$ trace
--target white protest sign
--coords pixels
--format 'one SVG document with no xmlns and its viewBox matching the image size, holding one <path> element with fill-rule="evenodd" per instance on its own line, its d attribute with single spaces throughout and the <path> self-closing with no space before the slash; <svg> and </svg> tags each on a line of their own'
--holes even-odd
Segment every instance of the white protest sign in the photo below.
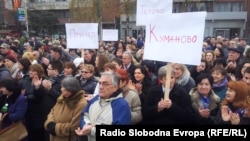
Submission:
<svg viewBox="0 0 250 141">
<path fill-rule="evenodd" d="M 94 49 L 98 49 L 98 24 L 96 23 L 67 23 L 65 24 L 66 28 L 67 46 L 67 48 L 79 48 Z"/>
<path fill-rule="evenodd" d="M 169 13 L 172 13 L 173 1 L 174 0 L 137 0 L 136 20 L 136 25 L 138 26 L 145 25 L 149 22 L 147 21 L 151 21 L 152 18 L 157 16 L 162 15 Z"/>
<path fill-rule="evenodd" d="M 105 41 L 118 41 L 118 30 L 116 29 L 103 29 L 103 35 L 102 40 Z"/>
<path fill-rule="evenodd" d="M 170 14 L 159 17 L 160 16 L 156 17 L 149 22 L 146 26 L 146 36 L 144 54 L 144 59 L 162 61 L 169 62 L 186 64 L 195 65 L 199 65 L 200 63 L 202 51 L 202 46 L 205 26 L 205 22 L 206 12 L 191 12 L 189 13 L 182 13 Z"/>
</svg>

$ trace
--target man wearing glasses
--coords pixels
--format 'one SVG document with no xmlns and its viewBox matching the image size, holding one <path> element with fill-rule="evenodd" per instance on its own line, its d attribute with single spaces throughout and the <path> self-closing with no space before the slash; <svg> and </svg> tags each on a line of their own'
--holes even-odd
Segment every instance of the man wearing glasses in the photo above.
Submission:
<svg viewBox="0 0 250 141">
<path fill-rule="evenodd" d="M 96 140 L 95 133 L 95 125 L 129 125 L 131 122 L 131 118 L 130 109 L 128 104 L 122 95 L 122 91 L 119 87 L 120 80 L 118 76 L 116 74 L 109 72 L 104 72 L 99 80 L 99 94 L 89 101 L 87 106 L 83 111 L 83 117 L 79 128 L 75 130 L 75 133 L 80 136 L 88 136 L 88 141 L 94 141 Z"/>
</svg>

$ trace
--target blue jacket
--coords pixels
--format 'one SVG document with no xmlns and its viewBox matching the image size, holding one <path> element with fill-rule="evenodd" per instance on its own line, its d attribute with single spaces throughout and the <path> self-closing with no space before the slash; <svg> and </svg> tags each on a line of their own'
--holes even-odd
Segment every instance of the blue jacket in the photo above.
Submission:
<svg viewBox="0 0 250 141">
<path fill-rule="evenodd" d="M 82 116 L 83 114 L 83 117 L 81 121 L 80 127 L 82 127 L 86 124 L 103 125 L 127 125 L 131 124 L 131 115 L 130 108 L 127 102 L 123 97 L 121 91 L 116 91 L 111 98 L 107 99 L 101 99 L 98 95 L 94 97 L 91 101 L 89 101 L 86 107 L 83 111 Z M 92 128 L 91 133 L 88 137 L 90 141 L 95 138 L 95 128 Z"/>
<path fill-rule="evenodd" d="M 27 108 L 27 100 L 24 96 L 20 94 L 19 96 L 13 104 L 11 104 L 9 103 L 8 113 L 7 117 L 3 120 L 2 127 L 3 128 L 4 128 L 10 125 L 14 122 L 20 121 L 24 121 L 25 117 L 25 115 Z"/>
</svg>

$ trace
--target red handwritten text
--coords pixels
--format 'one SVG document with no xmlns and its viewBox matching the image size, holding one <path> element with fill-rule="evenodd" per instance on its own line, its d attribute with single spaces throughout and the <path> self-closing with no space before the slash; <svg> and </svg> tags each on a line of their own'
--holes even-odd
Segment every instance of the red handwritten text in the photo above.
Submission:
<svg viewBox="0 0 250 141">
<path fill-rule="evenodd" d="M 75 29 L 71 29 L 68 31 L 70 31 L 69 35 L 73 37 L 87 37 L 91 38 L 96 37 L 96 33 L 94 32 L 84 32 L 76 31 Z"/>
<path fill-rule="evenodd" d="M 147 15 L 152 14 L 150 15 L 160 14 L 164 14 L 165 13 L 165 9 L 161 8 L 162 9 L 154 9 L 145 7 L 145 5 L 140 5 L 141 9 L 140 7 L 141 11 L 141 14 Z"/>
<path fill-rule="evenodd" d="M 149 42 L 152 42 L 154 40 L 156 42 L 172 43 L 195 43 L 197 40 L 197 36 L 195 35 L 185 35 L 181 36 L 177 35 L 159 35 L 157 36 L 154 31 L 155 30 L 155 26 L 150 25 L 150 29 Z"/>
</svg>

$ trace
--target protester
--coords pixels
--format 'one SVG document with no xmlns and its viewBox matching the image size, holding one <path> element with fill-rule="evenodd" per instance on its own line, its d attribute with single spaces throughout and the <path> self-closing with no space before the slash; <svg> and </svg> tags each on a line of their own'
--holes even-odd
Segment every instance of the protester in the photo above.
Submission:
<svg viewBox="0 0 250 141">
<path fill-rule="evenodd" d="M 250 123 L 250 111 L 250 104 L 249 91 L 249 87 L 245 82 L 239 81 L 230 81 L 227 86 L 228 86 L 225 99 L 222 101 L 220 109 L 214 122 L 215 124 L 232 125 L 249 125 Z"/>
<path fill-rule="evenodd" d="M 81 88 L 80 84 L 79 84 L 77 79 L 73 77 L 67 77 L 62 80 L 61 94 L 57 100 L 56 104 L 55 104 L 48 115 L 47 119 L 44 124 L 46 130 L 49 131 L 50 135 L 50 141 L 70 141 L 68 140 L 75 141 L 76 139 L 76 135 L 74 131 L 79 125 L 80 123 L 81 113 L 82 109 L 84 109 L 87 103 L 85 99 L 84 98 L 84 92 Z"/>
<path fill-rule="evenodd" d="M 131 124 L 137 124 L 142 120 L 141 105 L 141 101 L 137 91 L 135 87 L 131 82 L 131 80 L 129 84 L 128 74 L 126 70 L 122 69 L 118 69 L 116 72 L 120 79 L 120 88 L 121 88 L 123 92 L 123 96 L 128 103 L 131 111 L 131 120 L 132 118 Z"/>
<path fill-rule="evenodd" d="M 158 78 L 160 81 L 161 85 L 155 86 L 149 89 L 148 96 L 146 97 L 144 105 L 142 107 L 143 120 L 142 124 L 164 125 L 169 125 L 192 124 L 193 120 L 193 112 L 191 103 L 191 99 L 187 92 L 182 88 L 178 86 L 175 82 L 174 72 L 172 69 L 171 74 L 171 80 L 167 80 L 166 76 L 167 68 L 166 66 L 163 66 L 159 69 L 158 74 Z M 165 95 L 165 87 L 166 81 L 170 81 L 170 90 L 169 97 L 164 97 Z"/>
<path fill-rule="evenodd" d="M 116 74 L 108 72 L 101 73 L 101 77 L 99 81 L 99 94 L 93 98 L 89 103 L 88 101 L 87 107 L 83 110 L 81 122 L 80 127 L 78 127 L 75 131 L 76 134 L 80 136 L 88 136 L 88 141 L 95 141 L 96 139 L 96 125 L 127 125 L 131 124 L 131 115 L 129 106 L 126 100 L 123 98 L 122 91 L 119 87 L 120 83 L 120 79 L 119 78 Z M 102 108 L 104 106 L 107 108 Z"/>
<path fill-rule="evenodd" d="M 3 106 L 5 106 L 5 104 L 9 104 L 7 105 L 8 109 L 7 111 L 7 115 L 3 120 L 0 129 L 3 129 L 9 126 L 14 122 L 21 121 L 25 122 L 25 114 L 27 110 L 27 100 L 24 95 L 21 94 L 21 89 L 18 83 L 17 79 L 10 78 L 6 78 L 1 80 L 0 81 L 0 89 L 2 93 L 0 96 L 0 108 L 2 109 Z M 28 122 L 27 120 L 26 122 Z"/>
<path fill-rule="evenodd" d="M 194 120 L 195 124 L 202 125 L 212 125 L 214 121 L 216 115 L 219 108 L 220 101 L 220 97 L 215 94 L 212 88 L 214 83 L 213 78 L 210 73 L 202 73 L 196 77 L 196 86 L 193 88 L 191 90 L 189 94 L 190 94 L 192 103 L 192 106 L 195 112 Z"/>
</svg>

